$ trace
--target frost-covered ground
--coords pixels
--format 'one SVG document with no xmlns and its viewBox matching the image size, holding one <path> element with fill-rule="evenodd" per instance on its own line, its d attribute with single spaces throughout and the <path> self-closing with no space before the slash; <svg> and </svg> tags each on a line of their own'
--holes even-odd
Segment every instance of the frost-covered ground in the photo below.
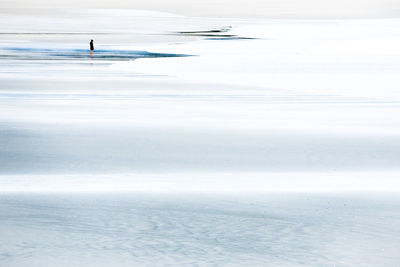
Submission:
<svg viewBox="0 0 400 267">
<path fill-rule="evenodd" d="M 118 10 L 22 10 L 2 9 L 0 20 L 0 266 L 119 266 L 164 264 L 306 266 L 398 266 L 400 261 L 396 248 L 400 247 L 398 230 L 400 203 L 396 194 L 400 189 L 400 20 L 396 19 L 364 20 L 274 20 L 193 18 L 155 12 Z M 88 49 L 89 39 L 94 39 L 96 51 L 91 59 Z"/>
</svg>

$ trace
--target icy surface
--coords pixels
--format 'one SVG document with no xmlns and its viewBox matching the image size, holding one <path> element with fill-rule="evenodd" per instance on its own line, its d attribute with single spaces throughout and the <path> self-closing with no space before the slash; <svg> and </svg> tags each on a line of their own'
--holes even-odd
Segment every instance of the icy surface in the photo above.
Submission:
<svg viewBox="0 0 400 267">
<path fill-rule="evenodd" d="M 400 260 L 396 250 L 399 246 L 399 200 L 393 195 L 400 190 L 400 19 L 364 20 L 277 20 L 192 18 L 157 12 L 126 10 L 35 10 L 20 12 L 2 10 L 0 14 L 0 243 L 0 266 L 114 266 L 182 264 L 193 265 L 344 266 L 399 266 Z M 91 58 L 88 48 L 90 39 L 95 39 L 95 51 Z"/>
<path fill-rule="evenodd" d="M 257 266 L 397 266 L 400 260 L 398 249 L 400 242 L 399 224 L 400 220 L 398 195 L 353 195 L 281 194 L 245 196 L 239 194 L 229 195 L 165 195 L 161 194 L 75 195 L 0 195 L 1 266 L 130 266 L 134 265 L 163 266 L 167 265 L 234 266 L 250 265 Z"/>
</svg>

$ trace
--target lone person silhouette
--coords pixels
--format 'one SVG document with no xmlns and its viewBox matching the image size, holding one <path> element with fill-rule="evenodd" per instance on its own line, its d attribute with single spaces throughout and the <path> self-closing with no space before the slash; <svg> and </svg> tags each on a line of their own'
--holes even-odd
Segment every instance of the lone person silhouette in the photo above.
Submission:
<svg viewBox="0 0 400 267">
<path fill-rule="evenodd" d="M 93 40 L 91 40 L 90 43 L 90 56 L 92 59 L 93 55 L 94 47 Z"/>
</svg>

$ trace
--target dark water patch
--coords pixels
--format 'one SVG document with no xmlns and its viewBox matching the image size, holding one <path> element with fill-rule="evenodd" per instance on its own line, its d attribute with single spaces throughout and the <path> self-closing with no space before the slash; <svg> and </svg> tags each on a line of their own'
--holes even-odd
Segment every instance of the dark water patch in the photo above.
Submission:
<svg viewBox="0 0 400 267">
<path fill-rule="evenodd" d="M 187 36 L 191 36 L 208 37 L 219 37 L 224 38 L 224 37 L 228 38 L 231 37 L 235 37 L 236 35 L 225 34 L 221 35 L 217 34 L 205 33 L 201 33 L 203 34 L 183 34 Z"/>
<path fill-rule="evenodd" d="M 232 26 L 228 26 L 220 29 L 214 30 L 198 31 L 189 31 L 177 32 L 180 34 L 208 34 L 223 33 L 227 32 L 231 30 Z"/>
<path fill-rule="evenodd" d="M 205 38 L 205 40 L 253 40 L 258 38 L 246 37 L 241 37 L 237 36 L 227 37 L 223 36 L 225 37 L 215 37 Z"/>
<path fill-rule="evenodd" d="M 258 38 L 246 37 L 230 34 L 225 34 L 230 31 L 232 27 L 228 26 L 220 29 L 215 30 L 195 31 L 185 31 L 173 33 L 176 35 L 186 36 L 205 37 L 204 40 L 249 40 L 256 39 Z"/>
</svg>

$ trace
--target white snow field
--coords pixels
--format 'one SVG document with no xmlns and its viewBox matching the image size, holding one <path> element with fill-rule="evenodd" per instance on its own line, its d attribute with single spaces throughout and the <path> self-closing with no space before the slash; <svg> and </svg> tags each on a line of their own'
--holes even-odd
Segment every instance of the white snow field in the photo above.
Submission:
<svg viewBox="0 0 400 267">
<path fill-rule="evenodd" d="M 0 266 L 162 266 L 166 265 L 225 266 L 400 266 L 400 222 L 400 19 L 302 20 L 204 18 L 136 10 L 35 9 L 0 9 Z M 94 39 L 95 49 L 92 59 L 88 51 L 90 39 Z"/>
</svg>

